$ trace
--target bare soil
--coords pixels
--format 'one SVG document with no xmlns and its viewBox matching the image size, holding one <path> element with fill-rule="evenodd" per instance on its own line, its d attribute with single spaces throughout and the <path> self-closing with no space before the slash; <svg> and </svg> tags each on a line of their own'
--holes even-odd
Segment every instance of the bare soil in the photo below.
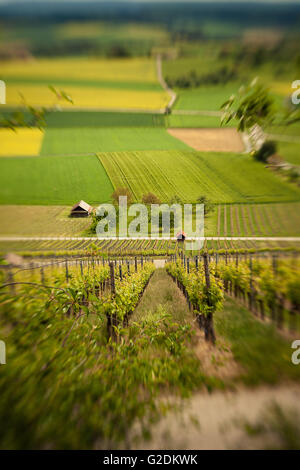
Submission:
<svg viewBox="0 0 300 470">
<path fill-rule="evenodd" d="M 264 386 L 253 389 L 240 386 L 236 391 L 217 391 L 212 393 L 204 392 L 196 394 L 190 399 L 178 405 L 177 410 L 169 413 L 150 429 L 152 436 L 150 440 L 136 443 L 131 448 L 149 450 L 153 449 L 162 450 L 178 449 L 187 450 L 197 449 L 202 450 L 248 449 L 264 449 L 279 445 L 277 436 L 272 433 L 252 435 L 246 431 L 246 424 L 254 426 L 263 421 L 265 415 L 275 403 L 286 412 L 293 410 L 294 413 L 300 412 L 300 405 L 299 398 L 300 386 L 295 384 L 287 384 L 279 386 Z"/>
<path fill-rule="evenodd" d="M 168 129 L 168 133 L 174 137 L 182 141 L 191 147 L 198 151 L 235 152 L 239 153 L 244 151 L 244 147 L 242 139 L 237 131 L 237 130 L 229 128 L 223 129 L 185 129 L 181 128 L 175 129 Z"/>
</svg>

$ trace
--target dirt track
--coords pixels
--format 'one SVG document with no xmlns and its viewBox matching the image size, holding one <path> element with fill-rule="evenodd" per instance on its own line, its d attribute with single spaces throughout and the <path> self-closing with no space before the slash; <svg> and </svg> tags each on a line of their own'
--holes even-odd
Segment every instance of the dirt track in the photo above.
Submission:
<svg viewBox="0 0 300 470">
<path fill-rule="evenodd" d="M 238 132 L 234 129 L 229 128 L 223 129 L 185 129 L 181 128 L 175 129 L 168 129 L 168 133 L 174 137 L 181 140 L 188 145 L 198 151 L 209 151 L 232 152 L 244 152 L 244 147 L 243 142 Z"/>
<path fill-rule="evenodd" d="M 256 389 L 248 389 L 244 387 L 235 392 L 227 391 L 228 392 L 200 393 L 195 395 L 184 404 L 182 411 L 169 413 L 152 428 L 152 440 L 144 442 L 133 448 L 149 449 L 202 449 L 255 449 L 266 448 L 275 443 L 277 437 L 270 434 L 252 437 L 247 434 L 243 425 L 245 421 L 252 424 L 260 422 L 264 419 L 264 413 L 268 411 L 269 406 L 276 403 L 284 410 L 292 410 L 300 412 L 299 393 L 299 385 L 293 384 L 274 386 L 263 386 Z"/>
</svg>

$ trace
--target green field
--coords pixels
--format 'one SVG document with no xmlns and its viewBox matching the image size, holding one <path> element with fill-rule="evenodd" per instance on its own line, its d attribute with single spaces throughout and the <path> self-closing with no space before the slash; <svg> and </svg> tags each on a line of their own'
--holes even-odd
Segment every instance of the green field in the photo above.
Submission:
<svg viewBox="0 0 300 470">
<path fill-rule="evenodd" d="M 300 202 L 296 203 L 257 204 L 240 204 L 220 205 L 216 206 L 214 212 L 206 219 L 205 226 L 205 235 L 208 236 L 250 237 L 254 236 L 261 237 L 268 236 L 281 237 L 286 236 L 297 237 L 300 233 Z"/>
<path fill-rule="evenodd" d="M 214 128 L 220 127 L 220 116 L 179 114 L 173 113 L 169 115 L 146 113 L 123 112 L 77 111 L 69 111 L 61 112 L 57 111 L 48 113 L 46 117 L 47 128 L 77 128 L 82 127 L 86 128 L 113 127 L 157 127 L 166 128 L 170 127 L 193 128 Z M 10 117 L 12 110 L 6 110 L 0 114 L 6 117 Z M 232 122 L 228 125 L 234 127 L 236 123 Z"/>
<path fill-rule="evenodd" d="M 232 83 L 220 86 L 204 86 L 200 88 L 191 89 L 187 90 L 178 90 L 178 98 L 175 104 L 175 109 L 184 110 L 200 110 L 215 111 L 219 110 L 221 105 L 233 94 L 237 92 L 239 88 L 239 84 L 230 84 Z"/>
<path fill-rule="evenodd" d="M 287 126 L 278 125 L 270 126 L 267 130 L 269 134 L 280 136 L 278 135 L 292 136 L 299 137 L 300 135 L 300 123 L 296 122 L 291 125 Z"/>
<path fill-rule="evenodd" d="M 82 127 L 165 127 L 165 116 L 161 114 L 142 113 L 110 112 L 78 112 L 69 110 L 68 112 L 53 112 L 48 114 L 46 118 L 47 127 L 61 128 Z"/>
<path fill-rule="evenodd" d="M 60 88 L 67 88 L 70 86 L 88 87 L 99 88 L 112 88 L 124 90 L 154 91 L 161 91 L 161 86 L 159 83 L 155 83 L 124 81 L 116 81 L 96 79 L 91 79 L 87 80 L 83 79 L 66 79 L 60 78 L 51 80 L 51 85 Z M 40 85 L 47 87 L 49 86 L 49 78 L 43 78 L 25 77 L 25 78 L 14 76 L 6 79 L 7 86 L 14 85 L 30 84 L 39 86 Z"/>
<path fill-rule="evenodd" d="M 170 114 L 172 115 L 166 116 L 166 126 L 170 128 L 220 128 L 221 120 L 220 116 L 198 115 L 174 114 Z M 228 127 L 235 127 L 235 123 L 231 121 Z"/>
<path fill-rule="evenodd" d="M 188 146 L 179 140 L 169 135 L 165 129 L 161 128 L 116 128 L 83 128 L 47 129 L 45 135 L 41 151 L 41 155 L 49 155 L 96 152 L 127 151 L 189 149 Z"/>
<path fill-rule="evenodd" d="M 278 177 L 247 155 L 180 151 L 147 151 L 143 152 L 126 152 L 100 153 L 99 157 L 105 168 L 114 186 L 126 186 L 130 188 L 136 200 L 141 200 L 142 195 L 150 191 L 157 195 L 162 201 L 166 202 L 176 194 L 183 202 L 195 202 L 199 196 L 204 195 L 216 203 L 221 202 L 259 202 L 298 201 L 300 196 L 300 189 L 292 186 Z"/>
<path fill-rule="evenodd" d="M 69 204 L 72 205 L 82 199 L 91 204 L 95 204 L 109 201 L 111 195 L 113 191 L 112 185 L 103 167 L 96 156 L 79 156 L 56 157 L 55 156 L 42 158 L 32 157 L 2 158 L 0 162 L 0 204 L 65 205 Z"/>
<path fill-rule="evenodd" d="M 300 165 L 300 141 L 298 142 L 284 142 L 280 141 L 279 143 L 278 141 L 278 154 L 286 161 L 292 164 L 296 165 Z"/>
<path fill-rule="evenodd" d="M 71 206 L 54 206 L 56 205 L 46 206 L 0 205 L 0 214 L 1 220 L 5 220 L 6 224 L 1 224 L 1 228 L 0 232 L 1 236 L 62 236 L 80 236 L 91 225 L 91 218 L 73 218 L 69 217 Z"/>
</svg>

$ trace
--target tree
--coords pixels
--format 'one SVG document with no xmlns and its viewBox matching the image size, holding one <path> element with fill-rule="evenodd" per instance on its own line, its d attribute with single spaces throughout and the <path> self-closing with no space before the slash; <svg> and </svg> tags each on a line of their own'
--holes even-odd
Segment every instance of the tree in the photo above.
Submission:
<svg viewBox="0 0 300 470">
<path fill-rule="evenodd" d="M 251 129 L 254 125 L 258 125 L 262 127 L 269 125 L 274 121 L 276 114 L 274 100 L 269 91 L 265 86 L 259 83 L 257 79 L 254 79 L 249 86 L 242 86 L 239 90 L 237 95 L 232 95 L 227 101 L 222 104 L 221 108 L 224 112 L 221 121 L 221 125 L 226 125 L 233 120 L 237 120 L 237 125 L 238 131 L 244 132 L 246 130 Z"/>
<path fill-rule="evenodd" d="M 204 216 L 206 217 L 209 213 L 214 211 L 215 208 L 213 203 L 205 196 L 200 196 L 197 200 L 198 203 L 200 204 L 204 204 Z"/>
<path fill-rule="evenodd" d="M 127 188 L 121 187 L 117 188 L 116 188 L 111 197 L 112 197 L 113 200 L 116 206 L 117 205 L 119 204 L 119 197 L 122 196 L 127 196 L 127 204 L 130 204 L 132 201 L 132 195 L 131 191 Z"/>
<path fill-rule="evenodd" d="M 178 195 L 174 195 L 170 200 L 169 203 L 170 205 L 177 204 L 183 205 L 183 203 L 181 199 Z"/>
<path fill-rule="evenodd" d="M 154 194 L 150 192 L 148 193 L 143 195 L 142 200 L 143 203 L 146 204 L 161 204 L 161 202 L 158 197 Z"/>
</svg>

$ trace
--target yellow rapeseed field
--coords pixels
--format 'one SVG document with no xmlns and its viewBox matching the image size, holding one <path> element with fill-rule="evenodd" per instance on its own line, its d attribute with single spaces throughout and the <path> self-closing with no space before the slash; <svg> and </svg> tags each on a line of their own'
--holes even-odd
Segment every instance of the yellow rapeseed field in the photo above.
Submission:
<svg viewBox="0 0 300 470">
<path fill-rule="evenodd" d="M 42 142 L 43 138 L 43 132 L 37 129 L 26 129 L 19 129 L 15 132 L 11 130 L 5 129 L 0 129 L 0 157 L 7 156 L 37 156 L 39 155 Z"/>
<path fill-rule="evenodd" d="M 164 108 L 167 104 L 169 99 L 168 95 L 163 91 L 158 91 L 130 90 L 111 88 L 84 87 L 74 86 L 64 86 L 63 88 L 72 98 L 74 103 L 74 107 L 87 108 L 91 108 L 116 109 L 120 108 L 133 109 L 143 109 L 156 110 Z M 7 105 L 12 106 L 19 106 L 21 102 L 20 92 L 28 103 L 34 106 L 42 106 L 50 107 L 58 103 L 54 94 L 50 91 L 46 85 L 38 85 L 23 83 L 18 84 L 12 84 L 7 87 Z M 73 107 L 71 103 L 62 100 L 61 105 L 62 108 Z"/>
<path fill-rule="evenodd" d="M 154 59 L 148 58 L 113 59 L 65 58 L 56 59 L 45 59 L 26 61 L 19 60 L 0 63 L 1 75 L 4 79 L 10 77 L 27 78 L 37 78 L 49 79 L 49 81 L 57 79 L 76 79 L 121 82 L 157 83 L 156 65 Z"/>
</svg>

